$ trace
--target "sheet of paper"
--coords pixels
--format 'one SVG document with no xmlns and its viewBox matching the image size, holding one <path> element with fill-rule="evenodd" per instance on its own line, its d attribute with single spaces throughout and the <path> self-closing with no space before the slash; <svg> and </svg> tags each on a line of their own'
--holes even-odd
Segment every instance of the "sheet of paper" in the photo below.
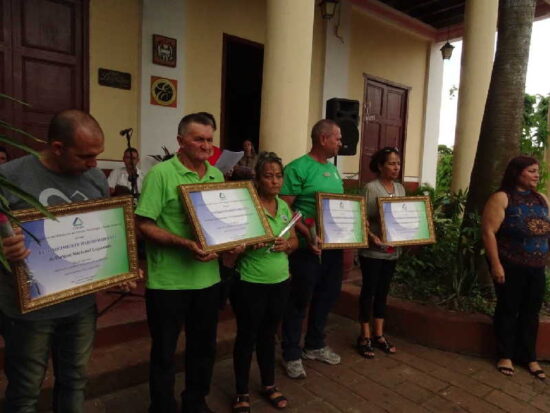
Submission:
<svg viewBox="0 0 550 413">
<path fill-rule="evenodd" d="M 236 152 L 225 150 L 224 149 L 222 153 L 215 165 L 221 172 L 225 174 L 233 168 L 240 160 L 244 155 L 244 151 Z"/>
</svg>

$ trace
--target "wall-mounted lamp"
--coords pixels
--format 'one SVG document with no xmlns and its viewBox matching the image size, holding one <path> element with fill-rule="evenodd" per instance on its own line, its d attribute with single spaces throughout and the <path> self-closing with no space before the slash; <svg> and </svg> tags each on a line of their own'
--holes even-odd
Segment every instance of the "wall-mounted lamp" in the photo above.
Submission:
<svg viewBox="0 0 550 413">
<path fill-rule="evenodd" d="M 321 0 L 320 4 L 319 5 L 321 9 L 321 14 L 323 18 L 329 20 L 334 17 L 337 5 L 339 2 L 339 0 Z"/>
<path fill-rule="evenodd" d="M 441 48 L 440 50 L 442 55 L 442 57 L 444 60 L 448 60 L 451 58 L 454 47 L 447 41 Z"/>
</svg>

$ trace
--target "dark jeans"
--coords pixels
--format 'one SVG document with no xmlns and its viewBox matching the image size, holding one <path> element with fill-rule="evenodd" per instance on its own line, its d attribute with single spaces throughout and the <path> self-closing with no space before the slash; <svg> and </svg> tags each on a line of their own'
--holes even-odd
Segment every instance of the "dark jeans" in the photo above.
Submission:
<svg viewBox="0 0 550 413">
<path fill-rule="evenodd" d="M 5 371 L 8 381 L 5 396 L 4 412 L 9 413 L 16 413 L 36 412 L 36 407 L 42 383 L 47 369 L 49 355 L 51 350 L 55 380 L 53 398 L 53 412 L 69 412 L 74 413 L 83 412 L 84 394 L 87 381 L 86 368 L 93 346 L 96 322 L 96 308 L 93 306 L 81 312 L 69 317 L 37 321 L 12 318 L 2 315 L 3 335 L 5 342 Z"/>
<path fill-rule="evenodd" d="M 497 353 L 499 358 L 513 358 L 520 362 L 527 362 L 536 361 L 536 346 L 539 318 L 539 313 L 543 300 L 545 288 L 545 269 L 516 265 L 502 262 L 505 273 L 505 282 L 501 284 L 494 283 L 497 297 L 497 303 L 494 316 L 494 325 L 497 343 Z"/>
<path fill-rule="evenodd" d="M 274 284 L 260 284 L 237 280 L 233 285 L 231 301 L 237 322 L 237 334 L 234 347 L 233 359 L 237 394 L 248 394 L 249 377 L 252 354 L 255 349 L 263 386 L 274 386 L 275 374 L 275 335 L 279 324 L 282 318 L 288 296 L 290 284 L 289 280 Z"/>
<path fill-rule="evenodd" d="M 360 262 L 362 274 L 362 286 L 359 301 L 359 319 L 360 323 L 368 323 L 372 312 L 374 318 L 385 319 L 387 297 L 397 261 L 373 258 L 360 256 Z"/>
<path fill-rule="evenodd" d="M 289 256 L 291 279 L 291 290 L 288 304 L 284 314 L 282 327 L 283 339 L 282 345 L 283 351 L 283 357 L 285 361 L 297 360 L 301 358 L 301 351 L 300 344 L 302 324 L 309 306 L 309 312 L 307 330 L 304 343 L 304 349 L 319 349 L 325 346 L 325 336 L 324 332 L 328 315 L 340 293 L 342 281 L 342 250 L 323 250 L 321 263 L 319 257 L 306 249 L 299 249 Z"/>
<path fill-rule="evenodd" d="M 146 302 L 148 323 L 152 341 L 151 348 L 150 376 L 149 380 L 151 403 L 149 411 L 157 413 L 172 413 L 178 409 L 174 395 L 175 371 L 174 357 L 178 338 L 183 326 L 185 330 L 186 345 L 185 356 L 185 372 L 186 388 L 182 395 L 182 403 L 192 411 L 193 406 L 202 404 L 209 391 L 215 358 L 218 312 L 220 301 L 220 283 L 205 289 L 195 290 L 146 290 Z"/>
</svg>

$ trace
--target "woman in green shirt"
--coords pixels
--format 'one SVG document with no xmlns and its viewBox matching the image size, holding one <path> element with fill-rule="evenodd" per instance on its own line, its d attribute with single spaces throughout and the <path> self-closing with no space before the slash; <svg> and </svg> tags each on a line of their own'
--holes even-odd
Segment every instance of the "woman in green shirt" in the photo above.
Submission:
<svg viewBox="0 0 550 413">
<path fill-rule="evenodd" d="M 276 408 L 281 409 L 287 407 L 288 401 L 274 385 L 275 358 L 275 333 L 282 318 L 289 291 L 289 268 L 287 255 L 299 245 L 293 228 L 285 235 L 276 239 L 273 245 L 256 245 L 240 256 L 237 262 L 238 279 L 232 287 L 231 301 L 237 322 L 237 336 L 235 342 L 233 358 L 236 383 L 236 395 L 232 408 L 233 412 L 245 413 L 250 411 L 250 402 L 248 386 L 251 359 L 255 348 L 261 376 L 262 386 L 261 394 Z M 275 153 L 261 153 L 255 167 L 255 184 L 268 221 L 274 234 L 279 234 L 292 218 L 292 212 L 288 205 L 278 197 L 283 181 L 283 166 L 281 160 Z"/>
</svg>

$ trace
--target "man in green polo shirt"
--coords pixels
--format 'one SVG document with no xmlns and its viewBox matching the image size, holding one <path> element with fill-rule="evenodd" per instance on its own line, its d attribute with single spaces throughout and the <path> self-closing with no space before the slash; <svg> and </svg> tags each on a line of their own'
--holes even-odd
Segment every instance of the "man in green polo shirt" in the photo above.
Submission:
<svg viewBox="0 0 550 413">
<path fill-rule="evenodd" d="M 282 346 L 287 375 L 292 378 L 305 378 L 306 374 L 300 358 L 318 360 L 332 365 L 340 363 L 340 356 L 326 345 L 324 331 L 328 315 L 340 293 L 342 278 L 342 250 L 327 250 L 321 251 L 318 247 L 318 240 L 303 223 L 297 223 L 296 228 L 300 241 L 300 247 L 289 258 L 291 278 L 291 291 L 282 326 L 283 337 Z M 306 219 L 316 217 L 316 193 L 321 192 L 341 194 L 343 190 L 343 182 L 337 169 L 328 159 L 337 155 L 341 145 L 341 130 L 334 121 L 324 119 L 316 123 L 311 132 L 312 144 L 311 151 L 288 164 L 284 171 L 284 181 L 280 196 L 295 210 L 299 210 Z M 302 325 L 309 305 L 308 324 L 303 349 L 300 344 Z"/>
<path fill-rule="evenodd" d="M 183 324 L 185 329 L 186 343 L 185 359 L 186 387 L 182 394 L 182 412 L 211 412 L 204 401 L 210 386 L 216 350 L 216 334 L 220 296 L 220 281 L 217 254 L 204 252 L 194 240 L 192 229 L 177 189 L 182 184 L 224 182 L 223 173 L 206 162 L 212 151 L 214 126 L 212 119 L 201 113 L 186 115 L 179 123 L 177 138 L 180 148 L 176 156 L 153 167 L 145 177 L 141 195 L 136 211 L 138 227 L 146 239 L 148 271 L 146 297 L 148 323 L 152 340 L 150 370 L 150 393 L 151 401 L 149 412 L 169 413 L 176 412 L 177 406 L 174 396 L 174 355 L 179 334 Z"/>
</svg>

